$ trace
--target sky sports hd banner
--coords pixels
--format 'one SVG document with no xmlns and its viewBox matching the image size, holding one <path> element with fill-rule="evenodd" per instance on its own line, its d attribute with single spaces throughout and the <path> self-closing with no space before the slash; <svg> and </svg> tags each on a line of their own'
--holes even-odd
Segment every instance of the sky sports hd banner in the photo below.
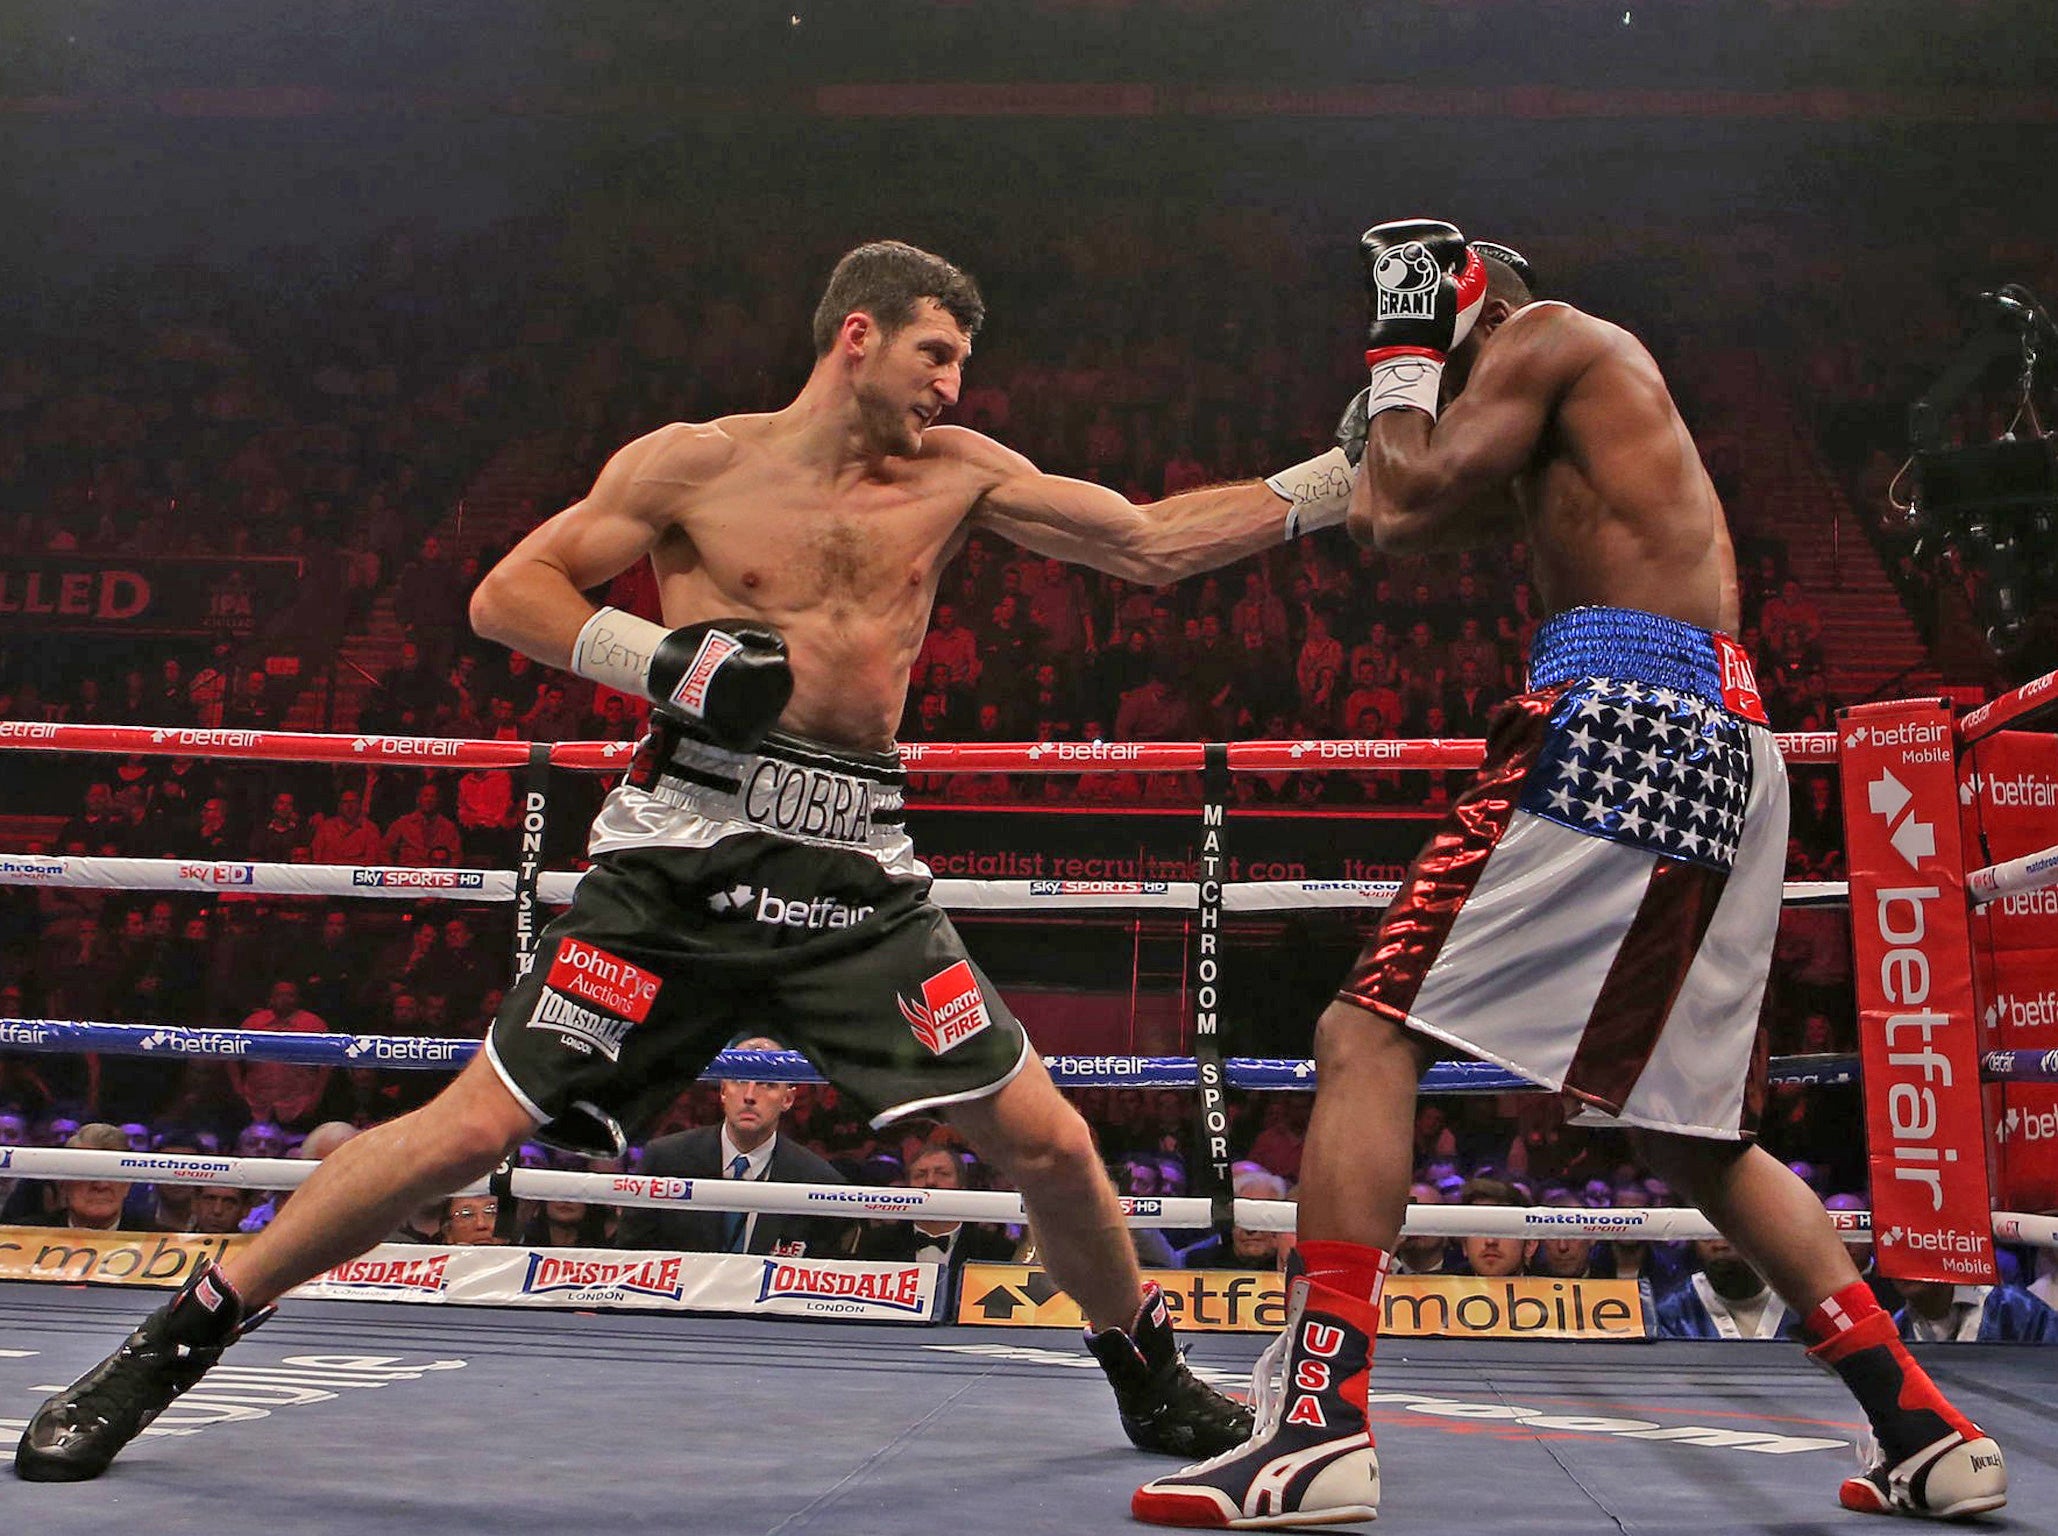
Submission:
<svg viewBox="0 0 2058 1536">
<path fill-rule="evenodd" d="M 1972 919 L 1972 949 L 1983 1049 L 2058 1051 L 2058 885 L 2005 896 L 1976 907 Z M 1959 803 L 1969 862 L 1976 865 L 2021 859 L 2058 843 L 2058 737 L 2046 731 L 2003 731 L 1975 742 L 1959 763 Z M 2058 1208 L 2058 1083 L 2006 1083 L 1987 1087 L 1988 1121 L 1993 1130 L 1996 1199 L 2003 1210 L 2040 1211 Z"/>
<path fill-rule="evenodd" d="M 1433 1275 L 1389 1277 L 1383 1294 L 1381 1331 L 1384 1336 L 1617 1340 L 1646 1338 L 1649 1327 L 1636 1281 L 1628 1280 Z M 1275 1271 L 1147 1270 L 1146 1276 L 1160 1286 L 1175 1326 L 1186 1332 L 1278 1332 L 1286 1322 L 1283 1277 Z M 1078 1329 L 1084 1322 L 1078 1307 L 1039 1269 L 1025 1266 L 972 1263 L 962 1273 L 956 1321 L 993 1326 Z"/>
<path fill-rule="evenodd" d="M 1975 1283 L 1995 1281 L 1984 1124 L 1952 719 L 1937 701 L 1906 700 L 1860 706 L 1840 712 L 1841 766 L 1873 1217 L 1878 1267 L 1889 1278 Z"/>
</svg>

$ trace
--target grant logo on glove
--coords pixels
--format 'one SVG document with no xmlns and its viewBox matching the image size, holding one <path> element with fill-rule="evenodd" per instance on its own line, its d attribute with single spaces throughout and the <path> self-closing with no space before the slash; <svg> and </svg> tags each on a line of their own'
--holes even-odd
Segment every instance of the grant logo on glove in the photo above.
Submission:
<svg viewBox="0 0 2058 1536">
<path fill-rule="evenodd" d="M 1421 242 L 1412 242 L 1380 253 L 1374 267 L 1375 303 L 1374 322 L 1394 320 L 1435 320 L 1441 268 Z"/>
</svg>

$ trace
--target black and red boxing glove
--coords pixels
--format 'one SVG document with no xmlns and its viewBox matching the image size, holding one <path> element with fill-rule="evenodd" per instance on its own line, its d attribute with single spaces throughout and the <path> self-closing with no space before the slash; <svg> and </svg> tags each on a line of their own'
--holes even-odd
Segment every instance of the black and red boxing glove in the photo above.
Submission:
<svg viewBox="0 0 2058 1536">
<path fill-rule="evenodd" d="M 752 619 L 717 619 L 671 629 L 611 607 L 602 607 L 582 628 L 572 650 L 572 670 L 582 677 L 649 698 L 658 709 L 684 722 L 691 732 L 732 751 L 754 748 L 777 723 L 792 693 L 793 679 L 784 639 L 773 627 Z"/>
<path fill-rule="evenodd" d="M 1366 361 L 1373 377 L 1365 411 L 1368 418 L 1388 409 L 1413 408 L 1436 417 L 1443 366 L 1449 354 L 1466 338 L 1484 303 L 1488 278 L 1483 263 L 1456 227 L 1440 220 L 1410 219 L 1378 224 L 1361 235 L 1360 248 L 1370 308 Z"/>
</svg>

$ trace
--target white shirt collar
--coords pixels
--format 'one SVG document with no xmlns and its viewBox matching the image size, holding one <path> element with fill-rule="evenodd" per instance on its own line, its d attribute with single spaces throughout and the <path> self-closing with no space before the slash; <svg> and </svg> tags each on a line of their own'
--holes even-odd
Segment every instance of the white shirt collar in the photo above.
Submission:
<svg viewBox="0 0 2058 1536">
<path fill-rule="evenodd" d="M 764 1179 L 778 1139 L 776 1131 L 752 1152 L 745 1153 L 733 1142 L 725 1122 L 720 1133 L 721 1163 L 721 1176 L 726 1178 L 735 1158 L 740 1155 L 746 1157 L 747 1165 L 742 1177 L 752 1181 Z"/>
</svg>

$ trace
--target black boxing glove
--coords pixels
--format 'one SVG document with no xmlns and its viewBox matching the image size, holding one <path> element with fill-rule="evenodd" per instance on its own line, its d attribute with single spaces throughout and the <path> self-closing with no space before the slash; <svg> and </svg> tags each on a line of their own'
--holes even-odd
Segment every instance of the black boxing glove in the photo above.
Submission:
<svg viewBox="0 0 2058 1536">
<path fill-rule="evenodd" d="M 684 722 L 691 732 L 732 751 L 754 748 L 775 725 L 792 694 L 793 679 L 784 639 L 773 627 L 751 619 L 720 619 L 670 629 L 612 607 L 601 607 L 582 628 L 573 647 L 572 670 L 582 677 L 649 698 L 659 710 Z"/>
<path fill-rule="evenodd" d="M 1367 418 L 1394 408 L 1412 408 L 1436 417 L 1443 366 L 1449 354 L 1465 339 L 1483 306 L 1487 283 L 1486 267 L 1456 227 L 1440 220 L 1410 219 L 1376 225 L 1361 236 L 1360 249 L 1371 310 L 1366 358 L 1373 379 L 1366 405 Z"/>
</svg>

